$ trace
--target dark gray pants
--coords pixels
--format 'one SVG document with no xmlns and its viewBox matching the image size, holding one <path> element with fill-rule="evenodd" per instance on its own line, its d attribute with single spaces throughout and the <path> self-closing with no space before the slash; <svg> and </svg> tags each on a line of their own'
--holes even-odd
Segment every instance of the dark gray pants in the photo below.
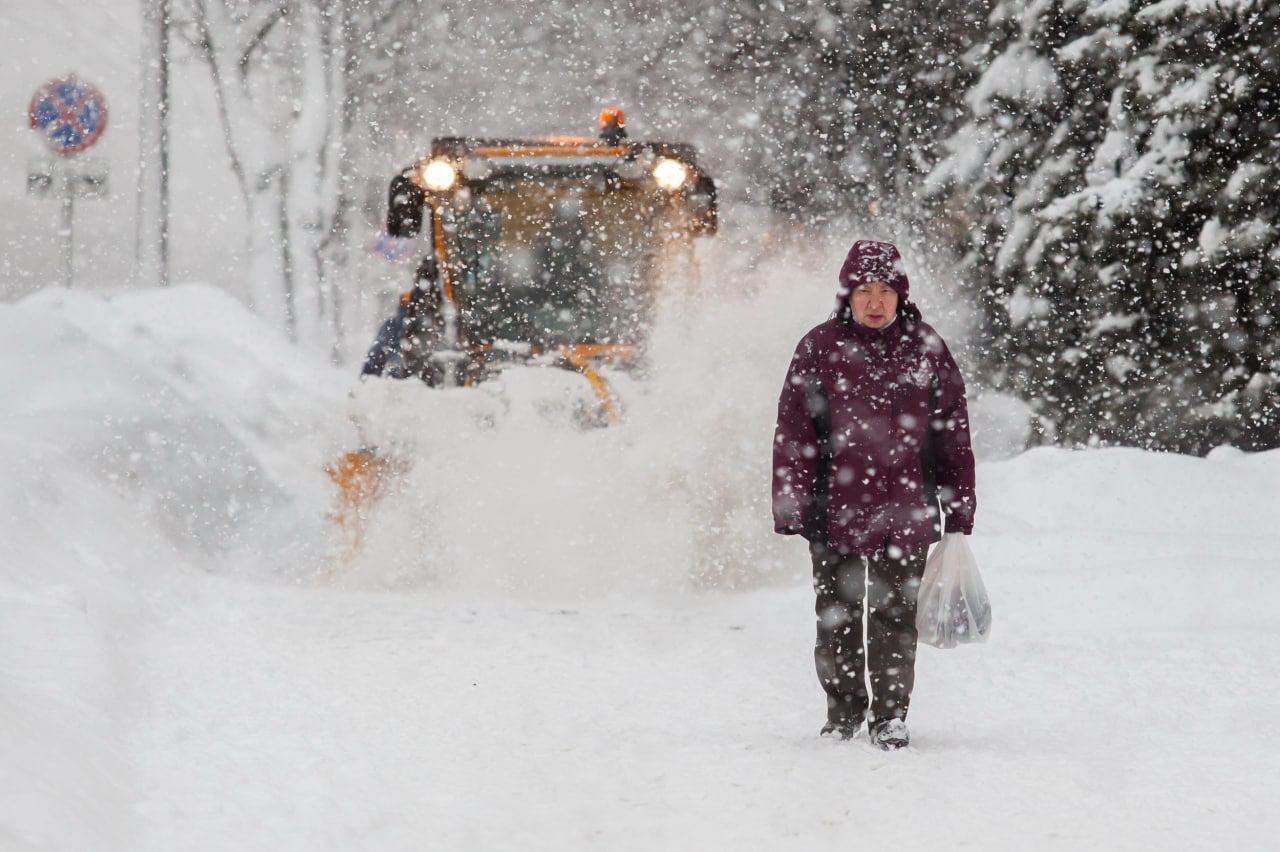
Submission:
<svg viewBox="0 0 1280 852">
<path fill-rule="evenodd" d="M 883 552 L 871 557 L 839 554 L 820 543 L 810 544 L 816 596 L 817 634 L 815 660 L 818 677 L 828 697 L 828 720 L 835 722 L 860 722 L 870 709 L 872 723 L 893 718 L 905 719 L 914 682 L 917 635 L 915 620 L 917 597 L 927 555 L 927 546 L 893 559 Z M 867 648 L 863 647 L 863 602 L 867 605 Z M 870 696 L 864 678 L 869 672 L 871 685 Z"/>
</svg>

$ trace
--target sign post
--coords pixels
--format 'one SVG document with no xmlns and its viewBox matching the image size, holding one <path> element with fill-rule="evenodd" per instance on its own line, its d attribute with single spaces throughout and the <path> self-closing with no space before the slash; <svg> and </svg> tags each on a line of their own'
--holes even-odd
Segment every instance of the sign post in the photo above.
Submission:
<svg viewBox="0 0 1280 852">
<path fill-rule="evenodd" d="M 102 198 L 106 192 L 107 174 L 105 164 L 90 159 L 80 160 L 77 156 L 99 140 L 107 125 L 107 108 L 105 99 L 99 90 L 71 75 L 41 85 L 32 98 L 28 108 L 29 127 L 41 133 L 48 147 L 59 159 L 34 162 L 28 169 L 27 183 L 28 193 L 36 197 L 62 196 L 62 234 L 64 238 L 64 286 L 71 287 L 74 275 L 74 198 Z"/>
</svg>

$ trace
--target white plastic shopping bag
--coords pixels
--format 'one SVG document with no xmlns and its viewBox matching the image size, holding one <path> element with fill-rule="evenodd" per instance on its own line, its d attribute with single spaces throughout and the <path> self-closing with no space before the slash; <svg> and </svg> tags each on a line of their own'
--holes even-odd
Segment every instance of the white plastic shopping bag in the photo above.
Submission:
<svg viewBox="0 0 1280 852">
<path fill-rule="evenodd" d="M 944 536 L 928 558 L 918 597 L 916 625 L 919 633 L 919 641 L 938 648 L 952 648 L 961 643 L 985 642 L 990 634 L 992 618 L 991 605 L 972 553 L 962 533 L 949 533 Z"/>
</svg>

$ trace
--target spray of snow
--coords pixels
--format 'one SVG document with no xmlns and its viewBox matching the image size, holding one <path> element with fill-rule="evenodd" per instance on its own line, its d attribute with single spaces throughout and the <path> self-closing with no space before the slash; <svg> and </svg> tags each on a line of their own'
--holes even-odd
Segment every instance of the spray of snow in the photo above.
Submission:
<svg viewBox="0 0 1280 852">
<path fill-rule="evenodd" d="M 414 384 L 374 380 L 357 389 L 355 405 L 366 439 L 412 467 L 368 518 L 368 537 L 356 558 L 340 569 L 339 581 L 378 585 L 428 582 L 466 592 L 570 597 L 675 592 L 694 587 L 734 588 L 793 577 L 797 567 L 784 560 L 781 544 L 771 533 L 768 474 L 774 400 L 796 339 L 827 314 L 832 289 L 826 267 L 839 268 L 836 251 L 806 258 L 777 247 L 769 258 L 733 270 L 722 267 L 726 255 L 711 251 L 700 260 L 706 274 L 669 284 L 669 298 L 656 327 L 643 377 L 607 373 L 623 408 L 624 422 L 613 428 L 583 428 L 581 414 L 595 405 L 586 381 L 570 371 L 519 367 L 480 387 L 435 392 Z"/>
<path fill-rule="evenodd" d="M 606 429 L 574 427 L 594 404 L 585 379 L 565 371 L 537 368 L 509 369 L 498 382 L 438 393 L 411 382 L 371 381 L 356 390 L 354 409 L 366 441 L 410 469 L 367 517 L 367 537 L 352 560 L 333 569 L 336 582 L 366 586 L 430 584 L 467 593 L 568 598 L 678 593 L 694 588 L 734 589 L 797 580 L 805 565 L 791 558 L 787 542 L 772 534 L 768 469 L 777 393 L 797 339 L 829 314 L 836 273 L 851 236 L 816 242 L 756 231 L 703 248 L 699 274 L 667 283 L 668 296 L 655 328 L 644 377 L 608 374 L 626 413 L 622 425 Z M 927 303 L 943 304 L 949 295 L 936 285 L 922 256 L 917 288 Z"/>
</svg>

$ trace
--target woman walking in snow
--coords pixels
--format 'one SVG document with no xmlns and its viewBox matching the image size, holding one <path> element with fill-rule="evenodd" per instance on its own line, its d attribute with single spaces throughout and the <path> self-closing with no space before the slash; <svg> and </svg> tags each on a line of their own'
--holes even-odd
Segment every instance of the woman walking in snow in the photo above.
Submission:
<svg viewBox="0 0 1280 852">
<path fill-rule="evenodd" d="M 851 739 L 866 718 L 872 743 L 886 749 L 904 748 L 910 740 L 905 722 L 913 686 L 917 638 L 914 607 L 929 545 L 941 539 L 940 498 L 947 532 L 971 533 L 976 505 L 974 469 L 963 378 L 944 342 L 909 300 L 909 283 L 897 248 L 887 242 L 857 241 L 842 266 L 835 313 L 800 340 L 780 396 L 773 454 L 773 508 L 776 532 L 805 536 L 810 546 L 816 595 L 817 631 L 815 658 L 818 676 L 827 696 L 827 721 L 820 733 Z M 866 648 L 863 644 L 863 605 L 867 607 Z"/>
</svg>

